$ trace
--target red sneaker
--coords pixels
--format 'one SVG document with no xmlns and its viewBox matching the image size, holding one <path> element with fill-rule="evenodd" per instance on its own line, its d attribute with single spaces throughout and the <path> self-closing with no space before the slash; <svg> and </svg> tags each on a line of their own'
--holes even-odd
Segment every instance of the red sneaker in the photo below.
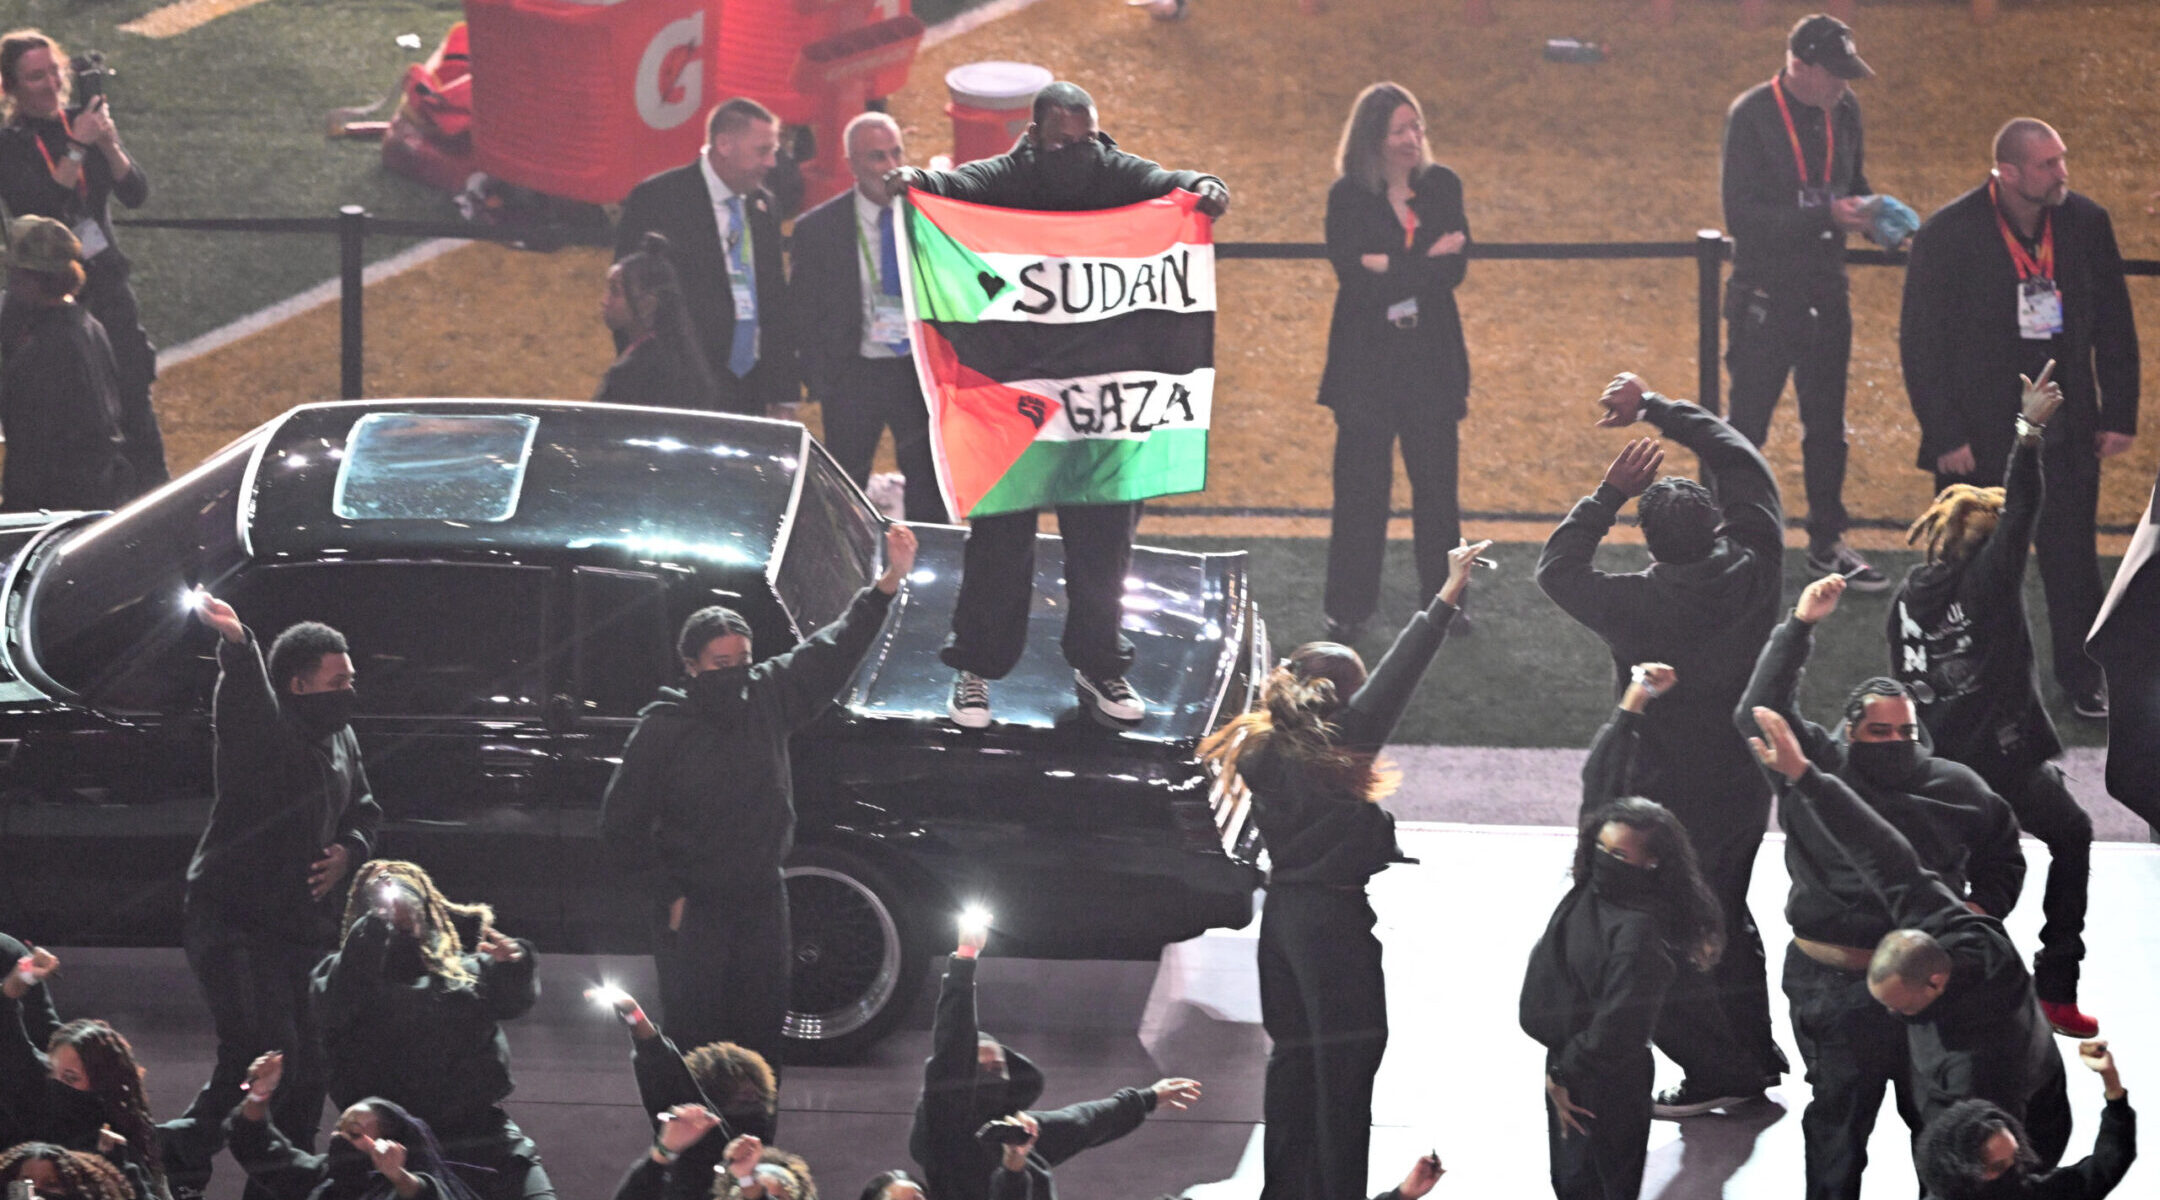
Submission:
<svg viewBox="0 0 2160 1200">
<path fill-rule="evenodd" d="M 2090 1039 L 2098 1036 L 2100 1025 L 2096 1019 L 2082 1012 L 2075 1002 L 2056 1002 L 2040 1001 L 2040 1008 L 2056 1034 L 2079 1040 Z"/>
</svg>

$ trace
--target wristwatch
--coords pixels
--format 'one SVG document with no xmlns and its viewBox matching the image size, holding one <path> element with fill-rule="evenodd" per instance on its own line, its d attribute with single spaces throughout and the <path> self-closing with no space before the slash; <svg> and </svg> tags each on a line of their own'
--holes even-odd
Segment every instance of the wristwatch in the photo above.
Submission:
<svg viewBox="0 0 2160 1200">
<path fill-rule="evenodd" d="M 2021 441 L 2029 443 L 2040 441 L 2044 436 L 2046 428 L 2044 424 L 2032 422 L 2021 414 L 2015 418 L 2015 426 L 2017 438 Z"/>
</svg>

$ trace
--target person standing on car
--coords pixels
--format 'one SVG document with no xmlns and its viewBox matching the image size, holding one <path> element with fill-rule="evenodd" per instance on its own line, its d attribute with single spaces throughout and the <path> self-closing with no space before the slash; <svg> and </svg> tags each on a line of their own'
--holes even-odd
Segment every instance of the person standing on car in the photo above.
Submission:
<svg viewBox="0 0 2160 1200">
<path fill-rule="evenodd" d="M 1263 1022 L 1273 1042 L 1266 1075 L 1265 1199 L 1270 1200 L 1352 1200 L 1365 1196 L 1373 1082 L 1386 1048 L 1388 1024 L 1381 949 L 1365 887 L 1372 876 L 1400 859 L 1392 818 L 1377 802 L 1392 788 L 1393 776 L 1376 762 L 1458 612 L 1475 562 L 1489 541 L 1451 550 L 1447 577 L 1427 608 L 1414 616 L 1370 676 L 1353 648 L 1328 641 L 1298 647 L 1268 678 L 1260 705 L 1204 739 L 1199 752 L 1252 789 L 1255 819 L 1272 858 L 1260 935 L 1258 966 Z"/>
<path fill-rule="evenodd" d="M 150 392 L 156 373 L 156 352 L 141 324 L 139 305 L 129 282 L 131 263 L 116 245 L 109 204 L 115 198 L 132 210 L 148 199 L 149 183 L 140 165 L 124 149 L 105 97 L 101 94 L 70 108 L 69 61 L 60 44 L 35 29 L 20 29 L 0 36 L 0 205 L 14 216 L 38 215 L 57 220 L 74 231 L 82 244 L 87 279 L 80 300 L 107 332 L 117 369 L 119 415 L 132 475 L 132 495 L 164 483 L 168 476 L 162 439 Z"/>
<path fill-rule="evenodd" d="M 1198 211 L 1215 218 L 1227 212 L 1230 192 L 1218 177 L 1194 171 L 1171 171 L 1121 150 L 1100 125 L 1089 93 L 1069 82 L 1052 82 L 1033 98 L 1033 121 L 1011 152 L 939 173 L 898 166 L 884 178 L 892 195 L 913 188 L 972 203 L 1035 211 L 1076 212 L 1116 208 L 1154 199 L 1180 189 L 1198 193 Z M 1145 701 L 1126 680 L 1135 649 L 1119 631 L 1139 503 L 1058 505 L 1068 607 L 1062 645 L 1084 708 L 1099 721 L 1126 728 L 1146 716 Z M 962 728 L 985 728 L 992 722 L 988 682 L 1010 673 L 1023 655 L 1033 600 L 1038 513 L 1028 510 L 972 518 L 965 548 L 962 580 L 942 661 L 956 671 L 948 714 Z"/>
<path fill-rule="evenodd" d="M 778 1064 L 791 975 L 787 898 L 782 873 L 795 834 L 789 735 L 816 719 L 855 673 L 882 627 L 893 596 L 914 564 L 917 539 L 908 527 L 894 523 L 885 530 L 886 566 L 874 585 L 859 591 L 844 615 L 792 649 L 754 666 L 750 625 L 740 614 L 719 605 L 700 609 L 684 622 L 676 644 L 689 682 L 682 688 L 667 687 L 643 710 L 603 799 L 599 834 L 620 870 L 652 897 L 653 945 L 665 1025 L 686 1045 L 730 1040 Z"/>
<path fill-rule="evenodd" d="M 26 215 L 10 224 L 5 310 L 0 310 L 0 429 L 9 447 L 0 479 L 0 507 L 13 511 L 110 509 L 119 505 L 135 492 L 119 419 L 118 386 L 113 354 L 102 326 L 75 298 L 85 279 L 78 240 L 63 224 L 43 217 Z"/>
<path fill-rule="evenodd" d="M 332 940 L 343 883 L 372 853 L 381 820 L 349 721 L 355 699 L 353 663 L 343 634 L 319 622 L 296 623 L 277 636 L 265 661 L 257 640 L 229 603 L 200 593 L 195 615 L 217 633 L 220 672 L 212 706 L 216 799 L 188 869 L 183 934 L 187 958 L 210 1011 L 218 1043 L 214 1072 L 184 1114 L 164 1127 L 168 1169 L 183 1197 L 207 1187 L 225 1118 L 240 1100 L 248 1064 L 269 1051 L 286 1052 L 286 1078 L 271 1113 L 286 1141 L 304 1152 L 312 1149 L 325 1087 L 307 1000 L 309 973 Z"/>
</svg>

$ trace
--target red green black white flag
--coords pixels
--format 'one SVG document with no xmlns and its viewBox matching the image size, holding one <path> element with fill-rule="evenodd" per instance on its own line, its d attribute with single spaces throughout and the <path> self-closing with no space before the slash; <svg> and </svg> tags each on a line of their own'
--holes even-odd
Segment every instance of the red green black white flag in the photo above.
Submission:
<svg viewBox="0 0 2160 1200">
<path fill-rule="evenodd" d="M 916 367 L 927 401 L 940 485 L 952 512 L 972 517 L 1066 504 L 1115 503 L 1202 490 L 1215 375 L 1212 359 L 1216 301 L 1211 219 L 1196 210 L 1197 196 L 1184 191 L 1124 208 L 1071 214 L 994 208 L 913 191 L 907 194 L 902 277 Z"/>
</svg>

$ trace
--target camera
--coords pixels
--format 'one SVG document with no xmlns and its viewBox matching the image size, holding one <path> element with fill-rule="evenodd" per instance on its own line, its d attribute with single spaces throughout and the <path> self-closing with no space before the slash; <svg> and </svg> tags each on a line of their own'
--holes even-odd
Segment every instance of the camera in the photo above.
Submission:
<svg viewBox="0 0 2160 1200">
<path fill-rule="evenodd" d="M 75 80 L 73 92 L 74 98 L 85 107 L 95 99 L 106 95 L 106 87 L 113 70 L 106 65 L 105 55 L 97 51 L 90 51 L 73 57 L 70 64 Z"/>
</svg>

